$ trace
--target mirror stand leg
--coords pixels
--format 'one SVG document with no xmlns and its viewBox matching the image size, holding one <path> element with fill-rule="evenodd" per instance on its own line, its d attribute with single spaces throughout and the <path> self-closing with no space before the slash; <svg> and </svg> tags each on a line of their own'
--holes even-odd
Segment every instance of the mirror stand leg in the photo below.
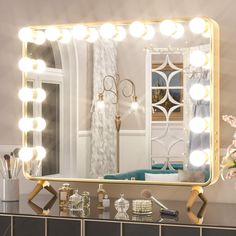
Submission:
<svg viewBox="0 0 236 236">
<path fill-rule="evenodd" d="M 205 203 L 207 203 L 207 200 L 203 193 L 203 188 L 200 186 L 193 186 L 189 197 L 187 203 L 187 205 L 186 206 L 188 211 L 191 211 L 191 209 L 197 198 L 198 197 Z"/>
<path fill-rule="evenodd" d="M 32 192 L 29 194 L 28 199 L 30 201 L 43 189 L 45 189 L 55 196 L 57 196 L 57 191 L 51 186 L 49 182 L 44 180 L 40 180 L 34 188 Z"/>
</svg>

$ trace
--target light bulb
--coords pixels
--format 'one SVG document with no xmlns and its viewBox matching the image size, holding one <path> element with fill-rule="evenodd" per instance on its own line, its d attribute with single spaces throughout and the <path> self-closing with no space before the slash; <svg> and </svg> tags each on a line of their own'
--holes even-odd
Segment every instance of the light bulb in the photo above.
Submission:
<svg viewBox="0 0 236 236">
<path fill-rule="evenodd" d="M 199 134 L 203 132 L 208 128 L 208 124 L 206 120 L 203 118 L 198 117 L 194 117 L 190 122 L 189 124 L 190 130 L 194 133 Z"/>
<path fill-rule="evenodd" d="M 19 128 L 22 132 L 37 131 L 41 131 L 46 128 L 46 123 L 44 119 L 40 117 L 34 118 L 30 118 L 24 117 L 22 118 L 21 118 L 18 124 Z"/>
<path fill-rule="evenodd" d="M 190 53 L 190 64 L 195 67 L 201 67 L 207 64 L 208 63 L 208 59 L 207 54 L 206 54 L 203 52 L 199 50 L 196 50 Z"/>
<path fill-rule="evenodd" d="M 145 40 L 149 40 L 153 39 L 154 35 L 155 35 L 155 31 L 154 27 L 150 25 L 146 25 L 146 27 L 145 25 L 146 30 L 145 34 L 141 37 Z"/>
<path fill-rule="evenodd" d="M 204 85 L 200 84 L 193 84 L 190 89 L 189 92 L 190 95 L 192 99 L 197 101 L 200 100 L 201 100 L 207 97 L 208 95 L 208 90 Z"/>
<path fill-rule="evenodd" d="M 32 29 L 28 27 L 23 27 L 25 28 L 21 28 L 18 33 L 18 35 L 19 39 L 23 42 L 31 42 L 33 37 L 33 31 Z"/>
<path fill-rule="evenodd" d="M 33 100 L 33 94 L 32 89 L 25 87 L 23 88 L 21 88 L 18 94 L 19 99 L 23 102 L 33 101 L 31 100 Z"/>
<path fill-rule="evenodd" d="M 46 152 L 45 148 L 41 146 L 38 146 L 34 148 L 34 149 L 36 153 L 36 160 L 40 160 L 39 161 L 43 160 L 46 156 Z"/>
<path fill-rule="evenodd" d="M 205 32 L 206 30 L 207 32 L 207 25 L 206 21 L 203 18 L 197 17 L 195 18 L 194 18 L 190 21 L 189 26 L 191 31 L 195 34 L 201 34 Z"/>
<path fill-rule="evenodd" d="M 31 59 L 27 57 L 22 57 L 24 58 L 21 58 L 18 64 L 19 69 L 23 72 L 28 72 L 32 70 L 33 66 L 33 61 Z"/>
<path fill-rule="evenodd" d="M 38 88 L 34 90 L 34 95 L 33 97 L 34 101 L 39 103 L 43 102 L 46 98 L 46 94 L 45 90 L 41 89 L 42 88 Z"/>
<path fill-rule="evenodd" d="M 46 92 L 42 89 L 41 88 L 33 89 L 25 87 L 23 88 L 21 88 L 18 94 L 19 97 L 22 102 L 27 102 L 32 101 L 37 102 L 39 103 L 44 101 L 46 97 Z"/>
<path fill-rule="evenodd" d="M 46 122 L 43 118 L 39 117 L 35 118 L 33 118 L 33 130 L 38 131 L 42 131 L 44 130 L 46 126 Z"/>
<path fill-rule="evenodd" d="M 145 34 L 146 28 L 145 30 L 145 26 L 142 22 L 136 21 L 132 23 L 129 27 L 129 31 L 132 36 L 137 38 L 143 36 Z"/>
<path fill-rule="evenodd" d="M 89 35 L 86 40 L 88 42 L 92 43 L 96 42 L 99 36 L 99 35 L 96 29 L 94 28 L 89 28 L 88 32 L 89 30 Z"/>
<path fill-rule="evenodd" d="M 88 28 L 84 25 L 79 25 L 81 24 L 77 25 L 73 28 L 72 33 L 73 37 L 78 40 L 82 40 L 88 37 L 89 31 L 88 33 Z"/>
<path fill-rule="evenodd" d="M 116 32 L 117 30 L 115 37 L 114 35 L 114 40 L 117 41 L 123 41 L 126 37 L 127 36 L 126 29 L 125 28 L 121 26 L 117 26 L 116 28 Z"/>
<path fill-rule="evenodd" d="M 176 23 L 176 32 L 171 36 L 175 39 L 178 39 L 182 37 L 184 34 L 184 26 L 183 28 L 182 24 L 178 23 Z"/>
<path fill-rule="evenodd" d="M 204 152 L 199 150 L 197 150 L 193 151 L 190 155 L 189 160 L 192 165 L 196 167 L 200 167 L 205 164 L 209 157 L 208 157 L 207 153 Z"/>
<path fill-rule="evenodd" d="M 57 27 L 53 26 L 48 27 L 45 31 L 45 35 L 46 37 L 49 41 L 57 41 L 55 40 L 59 39 L 60 35 L 60 31 Z"/>
<path fill-rule="evenodd" d="M 46 64 L 43 60 L 39 59 L 38 59 L 33 62 L 35 62 L 33 67 L 33 71 L 35 71 L 37 73 L 43 73 L 44 72 L 46 68 Z"/>
<path fill-rule="evenodd" d="M 33 125 L 32 120 L 33 122 L 32 118 L 23 117 L 25 118 L 21 118 L 18 123 L 18 125 L 19 129 L 23 132 L 28 132 L 32 130 Z"/>
<path fill-rule="evenodd" d="M 33 157 L 33 150 L 32 148 L 24 147 L 22 148 L 21 148 L 19 152 L 19 156 L 20 160 L 24 161 L 25 162 L 30 161 Z"/>
<path fill-rule="evenodd" d="M 101 101 L 102 100 L 98 100 L 97 103 L 97 107 L 99 110 L 103 110 L 105 108 L 105 104 L 103 100 Z"/>
<path fill-rule="evenodd" d="M 166 36 L 170 36 L 175 34 L 177 30 L 177 27 L 175 22 L 171 20 L 164 20 L 164 21 L 160 23 L 160 30 L 161 34 L 165 35 Z"/>
<path fill-rule="evenodd" d="M 72 36 L 70 31 L 66 29 L 62 29 L 61 32 L 60 40 L 58 40 L 62 43 L 66 44 L 70 42 L 72 37 Z"/>
<path fill-rule="evenodd" d="M 133 110 L 137 110 L 139 106 L 138 102 L 133 101 L 131 104 L 131 109 Z"/>
<path fill-rule="evenodd" d="M 100 31 L 99 31 L 101 36 L 106 39 L 111 39 L 115 36 L 116 32 L 116 28 L 115 25 L 114 25 L 110 23 L 106 23 L 104 24 L 100 27 Z"/>
<path fill-rule="evenodd" d="M 33 38 L 32 42 L 38 45 L 42 45 L 46 40 L 46 39 L 45 35 L 43 31 L 35 31 L 33 34 Z"/>
</svg>

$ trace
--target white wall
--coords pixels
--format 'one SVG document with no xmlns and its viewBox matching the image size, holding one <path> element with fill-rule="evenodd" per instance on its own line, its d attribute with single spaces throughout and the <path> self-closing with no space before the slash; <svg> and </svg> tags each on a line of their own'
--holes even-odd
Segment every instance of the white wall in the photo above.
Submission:
<svg viewBox="0 0 236 236">
<path fill-rule="evenodd" d="M 221 114 L 231 114 L 236 115 L 235 102 L 235 74 L 236 62 L 235 58 L 236 52 L 236 29 L 235 25 L 236 19 L 236 0 L 180 0 L 99 0 L 60 0 L 40 1 L 34 0 L 6 1 L 0 0 L 0 40 L 1 44 L 0 57 L 0 70 L 1 74 L 0 79 L 1 84 L 0 89 L 0 105 L 1 109 L 0 122 L 0 145 L 20 144 L 21 135 L 17 127 L 17 122 L 21 115 L 21 105 L 17 97 L 17 92 L 21 85 L 21 75 L 16 66 L 18 61 L 21 56 L 21 45 L 17 37 L 17 31 L 23 26 L 32 25 L 62 23 L 68 23 L 90 21 L 105 21 L 125 19 L 137 19 L 205 15 L 211 17 L 217 21 L 221 28 Z M 232 202 L 236 202 L 235 180 L 224 182 L 221 181 L 205 190 L 209 201 Z M 189 188 L 172 187 L 162 187 L 156 186 L 151 188 L 160 198 L 180 200 L 185 200 L 189 192 Z M 108 192 L 112 195 L 118 195 L 119 192 L 124 192 L 129 196 L 137 197 L 142 187 L 134 186 L 133 187 L 121 185 L 117 186 L 106 185 Z M 231 140 L 233 130 L 226 124 L 221 122 L 221 139 L 222 147 L 227 146 Z M 21 184 L 21 191 L 26 194 L 33 187 L 34 183 L 22 179 Z M 98 185 L 80 184 L 80 189 L 87 189 L 94 193 Z"/>
</svg>

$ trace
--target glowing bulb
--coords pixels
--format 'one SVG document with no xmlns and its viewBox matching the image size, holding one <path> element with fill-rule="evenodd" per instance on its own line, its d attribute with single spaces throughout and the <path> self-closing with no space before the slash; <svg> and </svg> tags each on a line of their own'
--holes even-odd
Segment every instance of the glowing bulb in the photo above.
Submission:
<svg viewBox="0 0 236 236">
<path fill-rule="evenodd" d="M 32 100 L 33 98 L 33 96 L 32 89 L 25 87 L 23 88 L 21 88 L 18 94 L 19 99 L 23 102 L 27 102 Z"/>
<path fill-rule="evenodd" d="M 33 122 L 32 124 L 32 120 L 33 119 L 29 118 L 24 117 L 23 119 L 22 117 L 18 123 L 18 126 L 21 131 L 23 132 L 27 132 L 31 130 L 32 130 Z"/>
<path fill-rule="evenodd" d="M 27 72 L 31 71 L 33 66 L 33 62 L 30 58 L 26 57 L 22 57 L 24 58 L 21 58 L 18 64 L 19 69 L 23 72 Z"/>
<path fill-rule="evenodd" d="M 36 73 L 43 73 L 44 72 L 46 68 L 46 64 L 43 60 L 39 59 L 37 59 L 36 61 L 35 59 L 34 70 Z"/>
<path fill-rule="evenodd" d="M 146 27 L 145 25 L 146 30 L 145 34 L 141 37 L 145 40 L 149 40 L 153 39 L 154 35 L 155 35 L 155 31 L 154 27 L 150 25 L 146 25 Z"/>
<path fill-rule="evenodd" d="M 70 42 L 72 37 L 71 32 L 69 30 L 63 29 L 61 31 L 61 37 L 59 41 L 62 43 L 66 44 Z"/>
<path fill-rule="evenodd" d="M 207 153 L 204 152 L 199 150 L 197 150 L 193 151 L 190 155 L 189 160 L 192 165 L 196 167 L 200 167 L 205 164 L 209 157 L 208 157 Z"/>
<path fill-rule="evenodd" d="M 133 110 L 137 110 L 139 106 L 138 102 L 135 102 L 135 101 L 131 103 L 131 109 Z"/>
<path fill-rule="evenodd" d="M 171 36 L 175 39 L 178 39 L 182 37 L 184 34 L 184 28 L 180 23 L 176 23 L 176 32 Z"/>
<path fill-rule="evenodd" d="M 42 88 L 38 88 L 34 90 L 33 101 L 40 103 L 44 101 L 46 98 L 46 94 L 45 90 L 41 89 Z"/>
<path fill-rule="evenodd" d="M 195 67 L 201 67 L 207 64 L 208 63 L 208 59 L 207 55 L 203 52 L 199 50 L 194 50 L 196 51 L 191 52 L 190 57 L 190 64 Z"/>
<path fill-rule="evenodd" d="M 201 100 L 207 97 L 208 95 L 208 89 L 204 86 L 201 84 L 193 84 L 190 89 L 189 92 L 190 95 L 192 99 L 197 101 L 200 100 Z"/>
<path fill-rule="evenodd" d="M 31 42 L 33 37 L 33 31 L 32 29 L 28 27 L 23 27 L 25 28 L 20 29 L 18 33 L 18 35 L 19 39 L 23 42 Z"/>
<path fill-rule="evenodd" d="M 34 148 L 34 149 L 36 153 L 36 160 L 40 160 L 39 161 L 43 160 L 46 156 L 46 152 L 45 148 L 41 146 L 38 146 Z"/>
<path fill-rule="evenodd" d="M 190 129 L 193 133 L 199 134 L 205 131 L 208 127 L 208 125 L 207 120 L 204 119 L 199 117 L 195 117 L 190 121 L 189 125 Z"/>
<path fill-rule="evenodd" d="M 42 45 L 46 40 L 46 39 L 45 35 L 43 31 L 35 31 L 33 35 L 33 39 L 32 42 L 38 45 Z"/>
<path fill-rule="evenodd" d="M 99 36 L 99 35 L 96 29 L 94 28 L 89 28 L 88 32 L 89 30 L 89 35 L 86 40 L 88 40 L 86 41 L 92 43 L 96 42 Z"/>
<path fill-rule="evenodd" d="M 89 31 L 88 33 L 88 28 L 84 25 L 77 25 L 73 28 L 72 33 L 73 37 L 78 40 L 82 40 L 88 37 Z"/>
<path fill-rule="evenodd" d="M 162 34 L 166 36 L 170 36 L 175 34 L 177 30 L 176 23 L 174 21 L 168 20 L 164 20 L 164 21 L 160 23 L 160 30 L 161 34 Z"/>
<path fill-rule="evenodd" d="M 98 100 L 97 103 L 97 107 L 99 110 L 103 110 L 105 106 L 105 104 L 103 100 L 102 101 Z"/>
<path fill-rule="evenodd" d="M 44 119 L 40 117 L 35 118 L 31 118 L 23 117 L 25 118 L 21 118 L 18 124 L 19 128 L 22 132 L 37 131 L 41 131 L 46 128 L 46 123 Z"/>
<path fill-rule="evenodd" d="M 52 26 L 48 28 L 47 28 L 45 32 L 45 34 L 46 38 L 50 41 L 56 41 L 60 36 L 60 31 L 57 27 L 53 26 Z"/>
<path fill-rule="evenodd" d="M 208 29 L 206 21 L 203 18 L 197 17 L 195 18 L 194 18 L 190 21 L 189 26 L 191 31 L 195 34 L 201 34 L 205 32 L 206 30 L 207 32 L 207 27 Z"/>
<path fill-rule="evenodd" d="M 145 34 L 146 28 L 145 30 L 145 26 L 142 22 L 136 21 L 132 23 L 129 27 L 129 31 L 132 36 L 137 38 L 143 36 Z"/>
<path fill-rule="evenodd" d="M 100 29 L 100 34 L 103 38 L 108 39 L 112 39 L 116 33 L 116 29 L 115 25 L 114 25 L 110 23 L 106 23 L 102 25 Z"/>
<path fill-rule="evenodd" d="M 33 118 L 33 122 L 32 126 L 33 130 L 37 131 L 41 131 L 45 129 L 46 125 L 46 121 L 42 118 L 40 117 L 36 117 L 38 118 Z"/>
<path fill-rule="evenodd" d="M 33 157 L 33 152 L 32 148 L 24 147 L 22 148 L 21 148 L 19 152 L 19 156 L 20 160 L 24 161 L 25 162 L 30 161 Z"/>
<path fill-rule="evenodd" d="M 117 26 L 116 28 L 116 32 L 117 30 L 115 37 L 114 35 L 114 40 L 117 41 L 122 41 L 126 38 L 127 34 L 125 28 L 121 26 Z"/>
<path fill-rule="evenodd" d="M 27 102 L 32 101 L 37 102 L 39 103 L 44 101 L 46 97 L 46 94 L 44 90 L 40 88 L 35 89 L 31 89 L 26 87 L 22 88 L 21 88 L 18 94 L 18 96 L 22 102 Z"/>
</svg>

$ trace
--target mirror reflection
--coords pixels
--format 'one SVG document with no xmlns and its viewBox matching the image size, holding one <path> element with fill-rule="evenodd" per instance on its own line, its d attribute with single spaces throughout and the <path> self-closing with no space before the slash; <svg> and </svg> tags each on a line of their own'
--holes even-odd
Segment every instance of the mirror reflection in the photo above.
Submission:
<svg viewBox="0 0 236 236">
<path fill-rule="evenodd" d="M 168 20 L 161 22 L 123 24 L 115 25 L 108 23 L 91 27 L 80 25 L 64 27 L 41 27 L 22 29 L 20 39 L 27 41 L 27 53 L 18 65 L 26 74 L 26 82 L 19 95 L 21 99 L 27 103 L 27 112 L 19 124 L 20 129 L 27 133 L 27 146 L 20 154 L 27 160 L 26 171 L 33 176 L 41 176 L 67 178 L 96 178 L 114 180 L 126 180 L 172 182 L 192 182 L 203 183 L 209 181 L 211 168 L 211 99 L 211 31 L 210 22 L 202 19 L 205 25 L 201 28 L 195 20 L 175 22 Z M 35 37 L 24 39 L 29 32 Z"/>
</svg>

